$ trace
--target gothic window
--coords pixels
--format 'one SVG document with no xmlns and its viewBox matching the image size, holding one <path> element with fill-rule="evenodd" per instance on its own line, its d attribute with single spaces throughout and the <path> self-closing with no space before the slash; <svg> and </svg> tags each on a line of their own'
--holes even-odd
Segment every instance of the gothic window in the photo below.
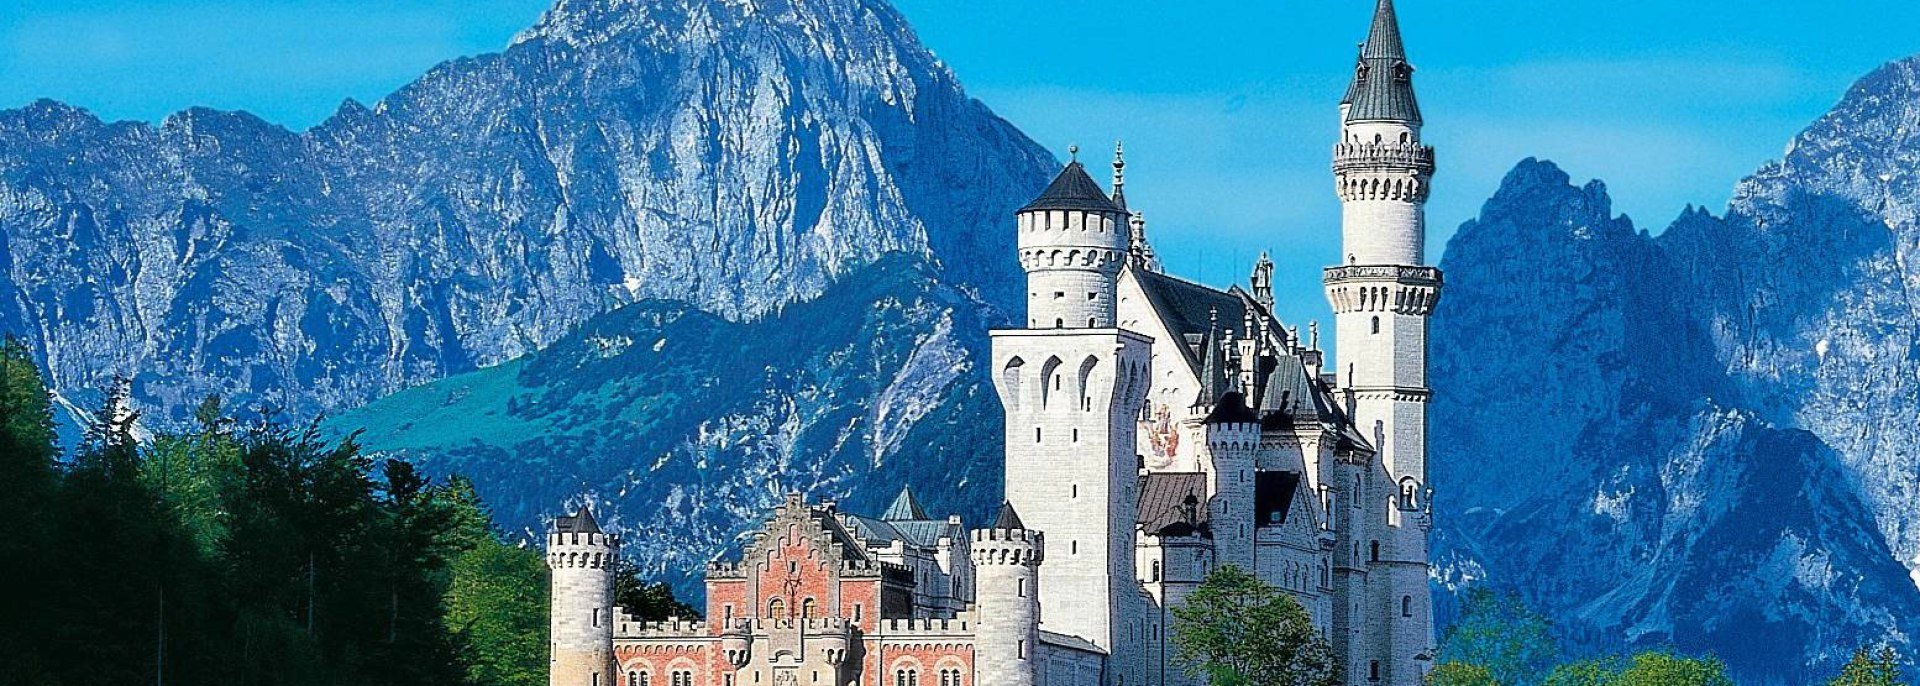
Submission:
<svg viewBox="0 0 1920 686">
<path fill-rule="evenodd" d="M 1380 562 L 1380 544 L 1378 540 L 1371 541 L 1370 550 L 1370 560 L 1373 562 Z"/>
<path fill-rule="evenodd" d="M 815 598 L 809 597 L 803 600 L 802 607 L 802 617 L 808 619 L 815 618 L 817 610 L 817 603 Z"/>
<path fill-rule="evenodd" d="M 1371 332 L 1374 334 L 1380 334 L 1380 318 L 1377 316 L 1373 316 L 1371 323 Z"/>
<path fill-rule="evenodd" d="M 1410 618 L 1412 616 L 1411 611 L 1411 596 L 1403 596 L 1402 601 L 1402 616 Z"/>
<path fill-rule="evenodd" d="M 779 618 L 785 614 L 785 606 L 783 600 L 778 597 L 768 600 L 768 605 L 767 616 L 771 618 Z"/>
</svg>

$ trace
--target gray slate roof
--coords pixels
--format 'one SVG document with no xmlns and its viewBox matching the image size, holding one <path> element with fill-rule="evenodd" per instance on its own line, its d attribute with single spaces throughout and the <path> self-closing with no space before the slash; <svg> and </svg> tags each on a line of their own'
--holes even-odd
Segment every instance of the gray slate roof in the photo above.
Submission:
<svg viewBox="0 0 1920 686">
<path fill-rule="evenodd" d="M 1206 530 L 1209 523 L 1208 509 L 1205 505 L 1206 494 L 1206 474 L 1197 472 L 1152 472 L 1141 477 L 1140 496 L 1137 519 L 1143 530 L 1151 534 L 1184 535 Z M 1195 501 L 1195 507 L 1189 508 L 1186 501 L 1190 495 Z"/>
<path fill-rule="evenodd" d="M 590 508 L 582 507 L 575 515 L 558 517 L 554 521 L 554 533 L 583 533 L 592 534 L 603 533 L 592 514 Z"/>
<path fill-rule="evenodd" d="M 1118 213 L 1122 211 L 1086 172 L 1082 164 L 1076 160 L 1069 163 L 1039 196 L 1018 211 L 1021 212 L 1037 210 L 1079 210 Z"/>
<path fill-rule="evenodd" d="M 1135 274 L 1153 308 L 1169 332 L 1182 343 L 1180 347 L 1195 373 L 1201 373 L 1203 361 L 1184 340 L 1188 335 L 1211 339 L 1212 327 L 1217 322 L 1222 328 L 1237 328 L 1243 325 L 1249 300 L 1243 297 L 1237 287 L 1223 291 L 1160 273 L 1142 269 L 1133 269 Z"/>
<path fill-rule="evenodd" d="M 1413 67 L 1408 63 L 1392 0 L 1379 0 L 1367 40 L 1362 46 L 1354 78 L 1341 104 L 1351 105 L 1345 121 L 1392 121 L 1419 124 L 1423 122 L 1412 84 Z"/>
<path fill-rule="evenodd" d="M 1002 530 L 1022 530 L 1026 528 L 1009 501 L 1002 504 L 1003 505 L 992 528 Z"/>
<path fill-rule="evenodd" d="M 899 494 L 886 511 L 882 514 L 881 519 L 893 521 L 927 520 L 931 519 L 908 487 L 903 487 Z"/>
</svg>

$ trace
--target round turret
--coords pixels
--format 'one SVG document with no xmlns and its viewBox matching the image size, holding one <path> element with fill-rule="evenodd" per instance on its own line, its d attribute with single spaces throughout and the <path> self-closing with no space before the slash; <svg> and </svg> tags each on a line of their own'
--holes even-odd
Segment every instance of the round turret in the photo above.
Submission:
<svg viewBox="0 0 1920 686">
<path fill-rule="evenodd" d="M 551 653 L 550 658 L 550 685 L 555 686 L 589 686 L 593 684 L 612 684 L 615 671 L 613 647 L 614 626 L 618 620 L 613 603 L 614 573 L 618 560 L 620 542 L 618 537 L 602 531 L 588 510 L 584 509 L 574 516 L 557 518 L 547 538 L 547 564 L 551 571 L 550 618 Z"/>
<path fill-rule="evenodd" d="M 1040 614 L 1038 586 L 1040 566 L 1044 558 L 1044 535 L 1040 532 L 1026 529 L 1009 503 L 1004 505 L 993 527 L 972 531 L 971 554 L 975 565 L 977 633 L 975 648 L 978 683 L 1008 686 L 1032 686 L 1035 682 L 1035 652 Z"/>
<path fill-rule="evenodd" d="M 1131 249 L 1128 213 L 1109 199 L 1077 160 L 1070 162 L 1042 194 L 1017 212 L 1019 256 L 1029 281 L 1029 328 L 1108 328 L 1114 326 L 1116 278 Z"/>
</svg>

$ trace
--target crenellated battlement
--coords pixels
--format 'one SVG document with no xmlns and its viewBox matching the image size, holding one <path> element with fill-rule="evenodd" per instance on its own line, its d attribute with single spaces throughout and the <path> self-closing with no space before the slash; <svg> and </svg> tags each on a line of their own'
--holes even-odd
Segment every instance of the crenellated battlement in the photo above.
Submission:
<svg viewBox="0 0 1920 686">
<path fill-rule="evenodd" d="M 709 626 L 705 621 L 674 618 L 660 621 L 634 621 L 631 616 L 623 614 L 622 619 L 617 625 L 616 637 L 636 639 L 667 639 L 710 638 Z"/>
<path fill-rule="evenodd" d="M 1384 265 L 1351 265 L 1327 268 L 1323 274 L 1329 301 L 1336 313 L 1379 312 L 1422 316 L 1431 314 L 1438 301 L 1442 284 L 1442 276 L 1439 269 L 1432 267 Z"/>
<path fill-rule="evenodd" d="M 952 637 L 972 635 L 975 627 L 972 617 L 963 612 L 960 616 L 953 618 L 909 618 L 880 620 L 878 635 L 883 638 L 894 639 L 906 637 Z"/>
<path fill-rule="evenodd" d="M 1347 174 L 1359 172 L 1399 172 L 1430 176 L 1435 170 L 1435 156 L 1434 147 L 1415 143 L 1379 142 L 1340 142 L 1333 147 L 1333 169 L 1336 174 Z"/>
<path fill-rule="evenodd" d="M 578 549 L 550 548 L 545 558 L 550 569 L 612 569 L 617 565 L 618 559 L 617 548 L 608 547 Z"/>
</svg>

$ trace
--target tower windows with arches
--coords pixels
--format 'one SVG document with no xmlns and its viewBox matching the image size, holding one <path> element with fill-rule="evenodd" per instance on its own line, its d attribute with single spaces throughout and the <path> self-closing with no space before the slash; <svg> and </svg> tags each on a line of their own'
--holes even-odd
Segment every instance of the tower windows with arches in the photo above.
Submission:
<svg viewBox="0 0 1920 686">
<path fill-rule="evenodd" d="M 767 616 L 770 618 L 781 618 L 785 613 L 785 605 L 783 599 L 775 597 L 769 600 L 767 606 Z"/>
</svg>

